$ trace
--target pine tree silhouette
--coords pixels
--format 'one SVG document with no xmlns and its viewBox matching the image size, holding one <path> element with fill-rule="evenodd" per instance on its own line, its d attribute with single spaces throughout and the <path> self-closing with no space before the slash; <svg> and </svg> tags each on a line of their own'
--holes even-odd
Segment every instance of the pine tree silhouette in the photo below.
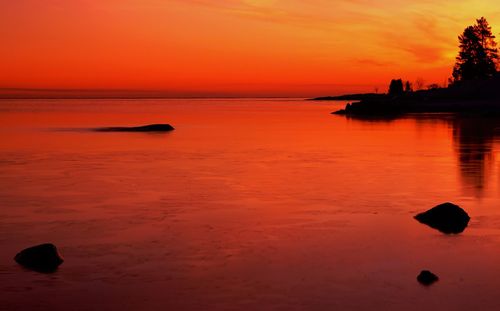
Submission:
<svg viewBox="0 0 500 311">
<path fill-rule="evenodd" d="M 472 26 L 468 26 L 459 37 L 459 53 L 456 59 L 456 63 L 453 70 L 453 77 L 452 82 L 456 83 L 461 81 L 470 80 L 486 79 L 492 77 L 497 71 L 497 63 L 499 58 L 494 35 L 492 33 L 491 28 L 485 18 L 476 19 L 476 24 Z"/>
</svg>

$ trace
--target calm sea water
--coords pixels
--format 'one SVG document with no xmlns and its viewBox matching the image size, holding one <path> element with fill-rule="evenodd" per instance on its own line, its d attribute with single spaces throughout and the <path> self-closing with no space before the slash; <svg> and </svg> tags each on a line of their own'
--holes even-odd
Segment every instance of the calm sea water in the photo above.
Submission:
<svg viewBox="0 0 500 311">
<path fill-rule="evenodd" d="M 358 120 L 329 114 L 344 103 L 289 100 L 100 100 L 0 101 L 0 310 L 439 310 L 498 310 L 500 281 L 500 183 L 499 176 L 500 122 L 493 119 L 458 118 L 447 115 L 430 115 L 390 120 Z M 413 215 L 449 200 L 465 208 L 473 219 L 462 235 L 446 236 L 413 220 Z M 54 242 L 67 260 L 55 274 L 42 274 L 25 270 L 12 260 L 20 249 L 43 242 Z M 164 134 L 140 133 L 100 133 L 89 130 L 101 126 L 143 125 L 153 123 L 171 123 L 177 130 Z M 431 269 L 441 280 L 427 289 L 415 281 L 421 269 Z"/>
</svg>

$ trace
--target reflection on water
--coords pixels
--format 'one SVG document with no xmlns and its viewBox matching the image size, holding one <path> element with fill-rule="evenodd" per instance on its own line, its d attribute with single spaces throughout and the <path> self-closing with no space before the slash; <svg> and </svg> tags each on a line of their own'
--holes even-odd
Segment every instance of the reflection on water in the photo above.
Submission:
<svg viewBox="0 0 500 311">
<path fill-rule="evenodd" d="M 0 102 L 0 309 L 15 310 L 326 310 L 421 310 L 499 310 L 497 290 L 500 286 L 500 203 L 493 156 L 499 149 L 494 121 L 485 123 L 439 115 L 379 121 L 351 119 L 330 115 L 336 103 L 295 100 L 143 100 L 121 101 L 92 100 Z M 450 238 L 415 221 L 412 216 L 447 200 L 460 205 L 472 217 L 466 232 Z M 54 242 L 66 260 L 56 273 L 49 276 L 24 271 L 11 259 L 20 249 L 44 242 Z M 111 126 L 130 126 L 156 123 L 170 123 L 177 129 L 168 134 L 120 133 L 98 133 L 87 129 Z M 431 269 L 441 280 L 430 289 L 423 289 L 415 278 L 422 269 Z"/>
<path fill-rule="evenodd" d="M 452 120 L 454 145 L 458 156 L 460 173 L 462 180 L 462 185 L 466 193 L 470 192 L 477 197 L 481 197 L 495 169 L 494 142 L 500 138 L 500 119 L 492 118 L 485 118 L 463 117 Z"/>
<path fill-rule="evenodd" d="M 447 114 L 429 114 L 425 115 L 410 115 L 403 118 L 414 120 L 417 126 L 421 129 L 432 126 L 443 124 L 452 129 L 453 146 L 457 159 L 462 191 L 464 196 L 472 196 L 480 199 L 484 194 L 490 180 L 496 176 L 495 144 L 500 140 L 500 118 L 496 117 L 458 116 Z M 392 123 L 402 119 L 395 117 L 363 117 L 347 116 L 346 118 L 354 122 L 369 123 Z"/>
</svg>

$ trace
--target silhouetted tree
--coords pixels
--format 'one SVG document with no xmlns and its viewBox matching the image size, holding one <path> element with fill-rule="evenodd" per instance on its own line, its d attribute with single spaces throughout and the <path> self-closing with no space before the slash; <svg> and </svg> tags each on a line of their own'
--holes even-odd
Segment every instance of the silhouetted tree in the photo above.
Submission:
<svg viewBox="0 0 500 311">
<path fill-rule="evenodd" d="M 403 86 L 403 81 L 400 79 L 393 79 L 390 84 L 388 94 L 392 96 L 397 96 L 402 95 L 404 91 Z"/>
<path fill-rule="evenodd" d="M 413 92 L 413 87 L 410 81 L 406 81 L 404 91 L 408 93 L 411 92 Z"/>
<path fill-rule="evenodd" d="M 491 63 L 487 64 L 492 66 L 495 73 L 496 71 L 496 66 L 499 58 L 498 53 L 497 44 L 495 40 L 496 37 L 492 34 L 491 27 L 485 18 L 482 17 L 476 21 L 477 23 L 475 27 L 479 37 L 481 44 L 485 51 L 488 59 Z"/>
<path fill-rule="evenodd" d="M 453 82 L 468 80 L 484 79 L 493 76 L 496 72 L 496 66 L 498 59 L 498 51 L 496 47 L 495 36 L 491 33 L 491 28 L 485 18 L 476 19 L 476 24 L 472 26 L 468 26 L 459 37 L 459 53 L 456 59 L 456 63 L 453 70 Z"/>
</svg>

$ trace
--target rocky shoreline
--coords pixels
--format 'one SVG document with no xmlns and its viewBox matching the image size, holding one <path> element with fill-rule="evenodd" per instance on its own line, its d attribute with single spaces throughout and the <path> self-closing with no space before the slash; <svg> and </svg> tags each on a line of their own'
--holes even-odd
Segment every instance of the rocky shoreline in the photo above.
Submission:
<svg viewBox="0 0 500 311">
<path fill-rule="evenodd" d="M 362 101 L 349 103 L 342 109 L 332 112 L 332 114 L 358 116 L 392 116 L 394 117 L 406 114 L 417 113 L 451 113 L 468 114 L 484 116 L 500 115 L 500 101 L 496 100 L 475 100 L 421 101 L 399 101 Z"/>
</svg>

